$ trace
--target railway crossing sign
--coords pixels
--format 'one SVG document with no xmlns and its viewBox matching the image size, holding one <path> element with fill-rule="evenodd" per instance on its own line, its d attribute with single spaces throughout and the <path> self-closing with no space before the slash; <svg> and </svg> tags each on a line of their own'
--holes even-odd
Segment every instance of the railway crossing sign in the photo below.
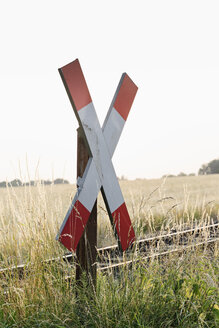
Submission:
<svg viewBox="0 0 219 328">
<path fill-rule="evenodd" d="M 59 69 L 60 74 L 74 111 L 84 135 L 90 156 L 82 178 L 78 178 L 77 184 L 78 188 L 75 196 L 62 224 L 59 232 L 56 238 L 70 251 L 75 251 L 82 235 L 99 192 L 101 190 L 106 207 L 121 249 L 125 250 L 135 241 L 135 235 L 127 209 L 116 175 L 111 159 L 121 134 L 133 102 L 138 88 L 125 72 L 120 81 L 105 120 L 102 129 L 99 123 L 97 115 L 78 59 L 76 60 Z"/>
</svg>

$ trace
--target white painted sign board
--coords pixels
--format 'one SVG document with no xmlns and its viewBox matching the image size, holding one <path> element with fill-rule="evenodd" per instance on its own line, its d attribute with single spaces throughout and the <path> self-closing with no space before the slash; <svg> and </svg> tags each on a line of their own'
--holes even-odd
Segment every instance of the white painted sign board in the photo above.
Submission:
<svg viewBox="0 0 219 328">
<path fill-rule="evenodd" d="M 135 235 L 127 209 L 111 159 L 121 134 L 137 91 L 137 87 L 132 81 L 126 73 L 123 74 L 108 112 L 104 123 L 101 129 L 96 113 L 79 61 L 75 61 L 63 67 L 59 70 L 64 84 L 80 126 L 81 126 L 88 145 L 91 156 L 89 159 L 87 166 L 82 178 L 78 180 L 78 189 L 61 227 L 57 239 L 67 248 L 71 251 L 75 251 L 91 212 L 99 192 L 101 190 L 110 218 L 119 240 L 122 250 L 126 250 L 131 245 L 135 239 Z"/>
</svg>

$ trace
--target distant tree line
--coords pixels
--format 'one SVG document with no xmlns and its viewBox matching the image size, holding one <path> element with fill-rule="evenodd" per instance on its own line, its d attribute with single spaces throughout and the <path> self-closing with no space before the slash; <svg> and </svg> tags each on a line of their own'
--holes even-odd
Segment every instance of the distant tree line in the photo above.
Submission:
<svg viewBox="0 0 219 328">
<path fill-rule="evenodd" d="M 162 176 L 162 178 L 169 177 L 167 178 L 172 177 L 181 177 L 190 176 L 194 176 L 197 174 L 193 173 L 187 174 L 183 172 L 180 172 L 178 175 L 168 174 Z"/>
<path fill-rule="evenodd" d="M 219 174 L 219 159 L 215 159 L 209 162 L 210 163 L 204 164 L 202 165 L 198 172 L 199 175 L 218 174 Z"/>
<path fill-rule="evenodd" d="M 215 174 L 219 174 L 219 159 L 215 159 L 206 164 L 203 164 L 198 171 L 198 175 L 204 175 Z M 186 174 L 183 172 L 181 172 L 177 175 L 167 174 L 162 177 L 176 177 L 191 176 L 195 176 L 195 173 Z"/>
<path fill-rule="evenodd" d="M 53 184 L 57 185 L 58 184 L 69 184 L 69 182 L 70 181 L 58 178 L 53 181 L 47 180 L 42 180 L 34 181 L 32 180 L 28 182 L 23 183 L 21 180 L 17 179 L 15 179 L 9 182 L 4 181 L 0 182 L 0 188 L 9 187 L 29 186 L 36 186 L 38 184 L 50 185 Z"/>
</svg>

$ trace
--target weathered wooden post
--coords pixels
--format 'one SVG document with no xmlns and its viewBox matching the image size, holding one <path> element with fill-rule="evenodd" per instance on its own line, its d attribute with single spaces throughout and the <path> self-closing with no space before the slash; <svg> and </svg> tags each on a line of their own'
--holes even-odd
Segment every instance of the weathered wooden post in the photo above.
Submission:
<svg viewBox="0 0 219 328">
<path fill-rule="evenodd" d="M 76 251 L 77 260 L 76 269 L 76 281 L 80 282 L 83 272 L 87 274 L 89 284 L 95 288 L 96 284 L 96 269 L 97 247 L 97 200 L 94 205 L 83 234 L 78 244 Z M 89 157 L 89 155 L 84 137 L 80 126 L 77 130 L 77 178 L 80 177 L 81 179 L 83 175 L 86 168 Z"/>
<path fill-rule="evenodd" d="M 78 178 L 77 185 L 77 192 L 66 215 L 57 238 L 64 246 L 72 252 L 76 251 L 77 257 L 76 280 L 79 280 L 83 271 L 87 273 L 89 283 L 95 285 L 96 281 L 97 229 L 97 209 L 96 204 L 99 191 L 101 191 L 112 225 L 120 247 L 121 251 L 125 251 L 135 240 L 135 235 L 127 209 L 111 159 L 115 150 L 130 110 L 137 91 L 137 87 L 125 72 L 120 81 L 102 128 L 99 123 L 95 109 L 80 65 L 78 60 L 76 60 L 58 70 L 59 71 L 80 127 L 78 131 L 78 148 L 77 171 Z"/>
</svg>

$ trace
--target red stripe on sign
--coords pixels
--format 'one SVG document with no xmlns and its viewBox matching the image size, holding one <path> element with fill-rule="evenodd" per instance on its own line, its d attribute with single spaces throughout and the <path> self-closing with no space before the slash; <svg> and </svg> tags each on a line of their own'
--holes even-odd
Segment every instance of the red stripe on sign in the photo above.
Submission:
<svg viewBox="0 0 219 328">
<path fill-rule="evenodd" d="M 73 208 L 63 229 L 59 238 L 59 241 L 71 252 L 76 250 L 79 241 L 82 235 L 87 222 L 90 215 L 90 212 L 77 200 L 74 207 Z"/>
<path fill-rule="evenodd" d="M 115 227 L 116 227 L 117 233 L 120 240 L 123 251 L 125 251 L 135 240 L 135 235 L 127 209 L 125 203 L 123 203 L 119 208 L 112 213 L 113 218 Z"/>
<path fill-rule="evenodd" d="M 114 105 L 114 107 L 119 113 L 123 118 L 125 121 L 127 118 L 133 102 L 138 89 L 138 88 L 134 83 L 125 72 L 124 78 L 116 99 Z"/>
<path fill-rule="evenodd" d="M 76 59 L 76 60 L 68 64 L 60 69 L 62 78 L 63 78 L 65 86 L 67 89 L 69 95 L 74 104 L 77 111 L 89 104 L 92 100 L 85 80 L 80 64 L 78 59 Z"/>
</svg>

